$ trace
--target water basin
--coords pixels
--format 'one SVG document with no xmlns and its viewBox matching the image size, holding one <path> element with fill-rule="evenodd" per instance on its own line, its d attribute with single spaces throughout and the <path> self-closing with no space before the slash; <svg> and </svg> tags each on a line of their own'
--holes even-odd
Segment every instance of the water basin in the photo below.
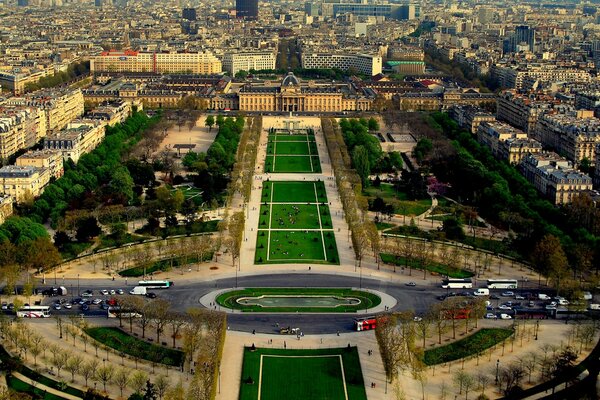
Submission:
<svg viewBox="0 0 600 400">
<path fill-rule="evenodd" d="M 358 305 L 362 302 L 359 299 L 351 297 L 342 297 L 329 295 L 317 295 L 313 296 L 303 295 L 264 295 L 255 297 L 242 297 L 237 299 L 236 302 L 244 306 L 258 306 L 266 308 L 273 307 L 290 307 L 303 308 L 320 307 L 329 308 L 352 305 Z"/>
</svg>

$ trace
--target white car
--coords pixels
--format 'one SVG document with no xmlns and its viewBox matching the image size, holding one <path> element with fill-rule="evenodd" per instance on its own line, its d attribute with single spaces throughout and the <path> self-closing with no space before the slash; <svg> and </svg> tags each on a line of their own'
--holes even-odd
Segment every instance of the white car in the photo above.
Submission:
<svg viewBox="0 0 600 400">
<path fill-rule="evenodd" d="M 80 295 L 83 297 L 91 297 L 93 296 L 93 292 L 91 291 L 86 291 Z"/>
<path fill-rule="evenodd" d="M 59 304 L 54 304 L 54 309 L 57 310 L 61 310 L 61 305 Z"/>
<path fill-rule="evenodd" d="M 98 305 L 98 304 L 102 303 L 102 299 L 97 298 L 92 301 L 92 302 L 94 305 Z"/>
<path fill-rule="evenodd" d="M 411 282 L 406 283 L 406 286 L 410 286 L 412 287 L 416 286 L 416 283 L 411 281 Z"/>
<path fill-rule="evenodd" d="M 121 289 L 117 289 L 116 293 L 119 295 L 123 295 L 124 293 L 125 292 Z"/>
<path fill-rule="evenodd" d="M 545 309 L 548 310 L 556 310 L 556 305 L 550 304 L 549 304 L 545 306 Z"/>
<path fill-rule="evenodd" d="M 508 320 L 512 319 L 512 316 L 511 315 L 502 313 L 501 315 L 500 313 L 500 319 L 504 320 Z"/>
<path fill-rule="evenodd" d="M 525 297 L 521 295 L 516 295 L 515 298 L 515 300 L 525 300 Z"/>
<path fill-rule="evenodd" d="M 504 291 L 506 292 L 502 292 L 501 296 L 506 297 L 510 297 L 514 296 L 514 292 L 510 291 Z"/>
<path fill-rule="evenodd" d="M 62 306 L 66 309 L 71 309 L 72 307 L 73 306 L 69 303 L 66 303 Z"/>
<path fill-rule="evenodd" d="M 109 291 L 110 295 L 115 295 L 116 293 L 114 289 L 112 289 Z"/>
<path fill-rule="evenodd" d="M 558 302 L 559 305 L 565 306 L 570 304 L 568 300 L 564 299 L 559 299 Z"/>
<path fill-rule="evenodd" d="M 498 309 L 503 310 L 512 310 L 512 307 L 508 305 L 504 304 L 498 306 Z"/>
<path fill-rule="evenodd" d="M 497 315 L 493 313 L 487 313 L 485 316 L 486 319 L 497 319 Z"/>
<path fill-rule="evenodd" d="M 104 289 L 102 291 L 101 289 L 101 294 L 105 296 L 109 294 L 108 290 Z"/>
</svg>

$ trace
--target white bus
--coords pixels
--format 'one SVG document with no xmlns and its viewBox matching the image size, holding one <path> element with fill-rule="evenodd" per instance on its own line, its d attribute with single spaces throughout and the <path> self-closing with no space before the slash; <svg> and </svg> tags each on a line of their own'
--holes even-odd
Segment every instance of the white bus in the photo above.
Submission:
<svg viewBox="0 0 600 400">
<path fill-rule="evenodd" d="M 17 317 L 28 318 L 46 318 L 50 317 L 50 306 L 29 305 L 25 305 L 15 313 Z"/>
<path fill-rule="evenodd" d="M 487 282 L 487 288 L 490 289 L 517 289 L 518 285 L 518 280 L 512 279 L 488 279 Z"/>
<path fill-rule="evenodd" d="M 174 285 L 173 282 L 165 280 L 147 281 L 142 280 L 138 282 L 138 286 L 147 287 L 145 288 L 152 289 L 164 289 L 169 288 Z"/>
<path fill-rule="evenodd" d="M 464 279 L 454 278 L 448 278 L 443 280 L 441 287 L 445 289 L 461 289 L 471 288 L 473 287 L 472 280 L 469 278 Z"/>
</svg>

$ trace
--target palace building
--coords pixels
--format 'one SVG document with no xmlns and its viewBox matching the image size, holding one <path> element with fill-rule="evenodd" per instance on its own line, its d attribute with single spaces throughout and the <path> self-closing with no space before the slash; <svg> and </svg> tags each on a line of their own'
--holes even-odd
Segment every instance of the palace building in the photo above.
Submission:
<svg viewBox="0 0 600 400">
<path fill-rule="evenodd" d="M 291 72 L 278 84 L 267 82 L 256 84 L 248 84 L 242 87 L 238 94 L 240 111 L 267 111 L 290 112 L 330 112 L 353 111 L 369 111 L 376 94 L 370 89 L 357 87 L 351 83 L 318 85 L 313 82 L 303 83 Z"/>
</svg>

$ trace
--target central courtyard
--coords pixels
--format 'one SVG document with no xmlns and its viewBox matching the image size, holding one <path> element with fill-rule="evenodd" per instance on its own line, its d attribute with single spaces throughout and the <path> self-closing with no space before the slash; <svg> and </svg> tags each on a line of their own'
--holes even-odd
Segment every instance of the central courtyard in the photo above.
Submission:
<svg viewBox="0 0 600 400">
<path fill-rule="evenodd" d="M 320 181 L 267 181 L 263 183 L 255 257 L 255 263 L 259 264 L 268 263 L 320 263 L 339 264 L 339 259 L 333 229 L 331 214 L 329 209 L 324 183 Z"/>
</svg>

